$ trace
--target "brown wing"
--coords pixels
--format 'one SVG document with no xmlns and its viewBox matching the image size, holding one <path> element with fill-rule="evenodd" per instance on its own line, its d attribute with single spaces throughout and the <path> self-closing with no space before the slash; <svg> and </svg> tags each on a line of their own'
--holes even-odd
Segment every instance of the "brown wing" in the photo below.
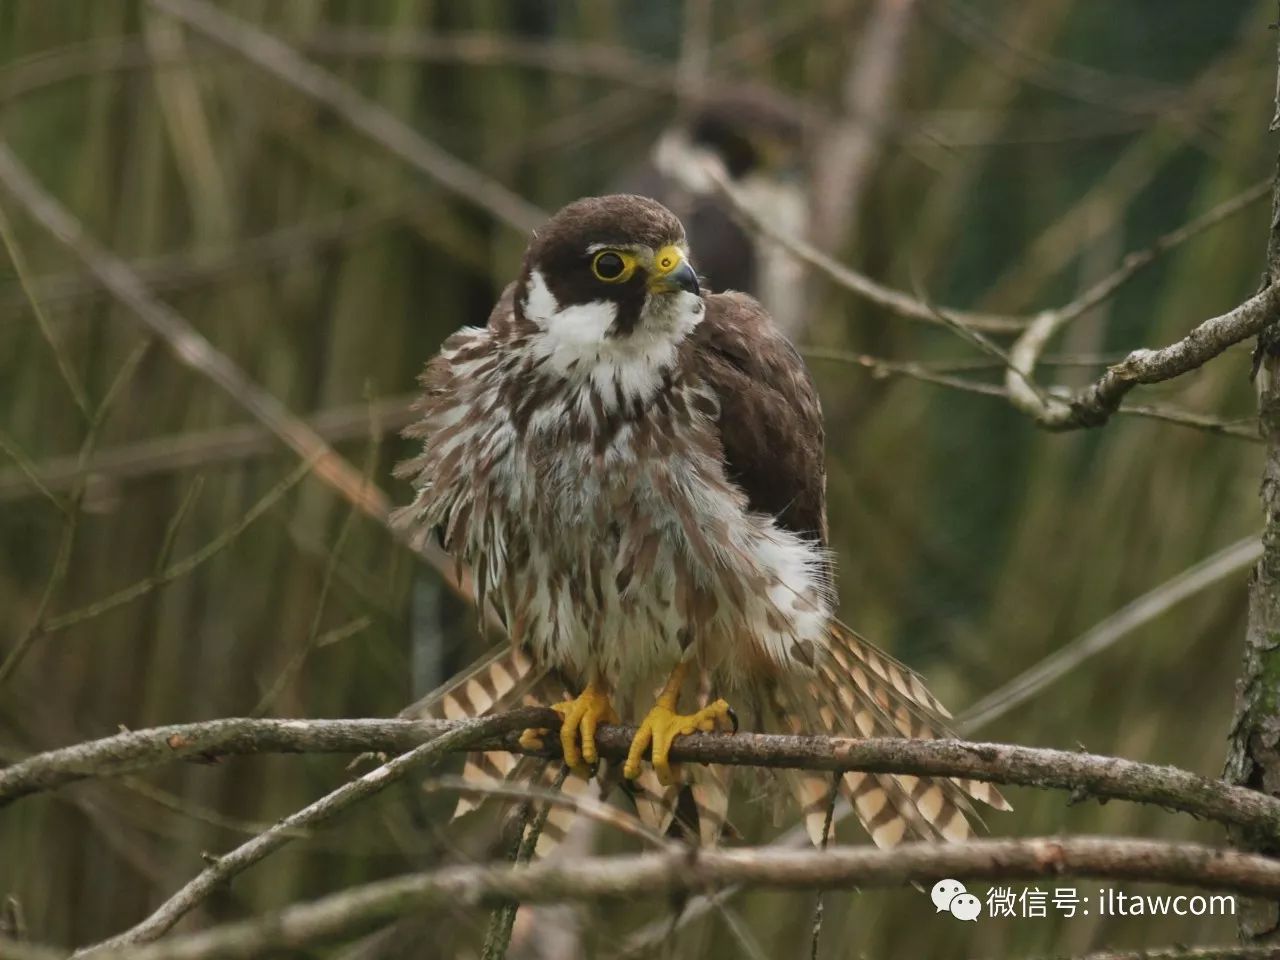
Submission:
<svg viewBox="0 0 1280 960">
<path fill-rule="evenodd" d="M 721 406 L 719 425 L 728 476 L 746 492 L 752 510 L 775 516 L 782 527 L 825 545 L 827 538 L 825 491 L 824 435 L 819 398 L 802 359 L 754 298 L 731 292 L 706 296 L 707 314 L 693 335 L 695 361 L 700 376 L 717 390 Z"/>
</svg>

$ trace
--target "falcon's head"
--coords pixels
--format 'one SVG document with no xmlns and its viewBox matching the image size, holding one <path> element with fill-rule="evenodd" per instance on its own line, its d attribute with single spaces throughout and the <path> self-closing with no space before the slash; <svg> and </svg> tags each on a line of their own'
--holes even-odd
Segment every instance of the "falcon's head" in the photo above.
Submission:
<svg viewBox="0 0 1280 960">
<path fill-rule="evenodd" d="M 522 275 L 514 295 L 518 311 L 541 331 L 547 347 L 565 365 L 585 359 L 592 364 L 676 344 L 692 330 L 705 312 L 697 276 L 690 264 L 684 230 L 679 220 L 664 206 L 647 198 L 629 194 L 580 199 L 563 208 L 536 234 L 526 253 Z"/>
</svg>

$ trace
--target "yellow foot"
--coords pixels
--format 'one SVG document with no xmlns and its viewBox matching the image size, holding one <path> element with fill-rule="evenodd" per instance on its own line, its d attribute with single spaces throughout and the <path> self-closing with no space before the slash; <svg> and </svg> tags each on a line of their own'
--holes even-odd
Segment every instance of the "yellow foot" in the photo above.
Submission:
<svg viewBox="0 0 1280 960">
<path fill-rule="evenodd" d="M 620 722 L 619 716 L 612 706 L 607 693 L 594 683 L 590 683 L 577 698 L 552 705 L 551 708 L 562 716 L 560 737 L 564 761 L 574 773 L 589 778 L 598 762 L 598 753 L 595 742 L 595 731 L 599 723 L 616 724 Z M 548 730 L 531 728 L 524 731 L 519 742 L 526 749 L 543 749 L 543 737 Z"/>
<path fill-rule="evenodd" d="M 674 695 L 669 695 L 670 690 L 665 690 L 643 721 L 631 744 L 623 772 L 625 778 L 634 779 L 640 775 L 642 759 L 646 749 L 652 745 L 652 763 L 660 782 L 665 786 L 675 782 L 668 754 L 675 738 L 697 732 L 712 732 L 726 723 L 736 733 L 738 725 L 736 716 L 725 700 L 720 699 L 690 715 L 676 714 L 678 684 Z"/>
</svg>

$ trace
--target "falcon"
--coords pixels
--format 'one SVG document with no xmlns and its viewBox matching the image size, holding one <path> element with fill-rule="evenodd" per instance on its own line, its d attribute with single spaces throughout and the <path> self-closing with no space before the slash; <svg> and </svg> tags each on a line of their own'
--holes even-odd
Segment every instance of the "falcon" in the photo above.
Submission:
<svg viewBox="0 0 1280 960">
<path fill-rule="evenodd" d="M 419 420 L 406 434 L 423 442 L 420 454 L 396 468 L 417 494 L 394 518 L 419 544 L 432 535 L 459 561 L 470 565 L 481 610 L 491 600 L 507 626 L 511 647 L 445 689 L 436 701 L 443 716 L 476 715 L 517 703 L 548 677 L 560 678 L 572 694 L 552 705 L 562 716 L 559 738 L 566 765 L 586 778 L 597 767 L 596 728 L 626 716 L 641 723 L 621 772 L 670 809 L 682 779 L 670 760 L 672 742 L 689 733 L 736 727 L 740 715 L 757 728 L 851 736 L 945 737 L 947 712 L 914 673 L 855 634 L 836 618 L 833 559 L 827 547 L 822 408 L 804 362 L 757 302 L 745 294 L 703 292 L 680 221 L 660 203 L 637 195 L 579 199 L 560 210 L 531 238 L 519 278 L 506 288 L 484 328 L 465 328 L 451 336 L 425 368 Z M 885 847 L 906 838 L 955 840 L 970 834 L 971 798 L 1007 810 L 995 788 L 974 781 L 851 772 L 838 785 L 874 842 Z M 820 836 L 830 777 L 784 774 L 814 839 Z M 722 824 L 728 791 L 695 777 L 694 799 L 705 822 Z M 490 759 L 487 773 L 509 775 L 516 761 Z M 534 745 L 548 732 L 533 730 L 523 739 Z"/>
</svg>

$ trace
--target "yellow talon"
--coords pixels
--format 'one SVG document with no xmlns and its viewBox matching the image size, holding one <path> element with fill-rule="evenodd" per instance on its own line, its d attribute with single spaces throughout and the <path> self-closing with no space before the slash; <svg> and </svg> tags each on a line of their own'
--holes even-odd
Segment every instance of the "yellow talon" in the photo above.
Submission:
<svg viewBox="0 0 1280 960">
<path fill-rule="evenodd" d="M 618 724 L 620 719 L 606 692 L 593 680 L 577 698 L 552 705 L 552 709 L 562 716 L 560 738 L 564 761 L 574 773 L 589 778 L 598 761 L 598 753 L 595 741 L 596 729 L 599 723 Z M 520 743 L 541 746 L 541 735 L 547 731 L 529 729 L 522 734 Z"/>
<path fill-rule="evenodd" d="M 660 782 L 665 786 L 675 782 L 669 758 L 670 750 L 675 738 L 697 732 L 711 732 L 719 728 L 722 721 L 728 721 L 736 733 L 737 726 L 736 717 L 726 701 L 721 698 L 692 714 L 682 715 L 676 712 L 680 690 L 688 666 L 685 662 L 676 667 L 654 706 L 645 717 L 631 744 L 623 770 L 624 778 L 634 779 L 640 775 L 642 759 L 646 750 L 652 745 L 652 763 Z"/>
</svg>

